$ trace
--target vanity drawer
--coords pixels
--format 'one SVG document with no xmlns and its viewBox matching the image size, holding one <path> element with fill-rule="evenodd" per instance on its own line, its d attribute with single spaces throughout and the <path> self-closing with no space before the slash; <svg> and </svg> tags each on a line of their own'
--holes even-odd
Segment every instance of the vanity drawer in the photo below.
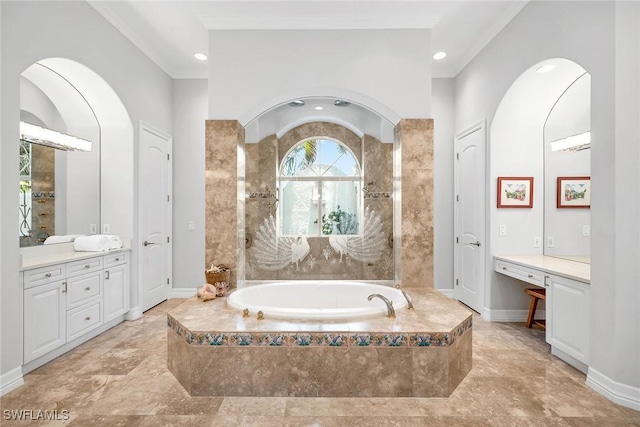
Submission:
<svg viewBox="0 0 640 427">
<path fill-rule="evenodd" d="M 66 275 L 66 269 L 64 263 L 56 265 L 38 268 L 24 271 L 23 282 L 24 280 L 24 289 L 27 289 L 44 284 L 63 279 Z"/>
<path fill-rule="evenodd" d="M 80 305 L 93 298 L 98 297 L 102 294 L 101 290 L 102 276 L 102 271 L 92 273 L 67 279 L 67 308 L 69 309 Z"/>
<path fill-rule="evenodd" d="M 75 309 L 68 311 L 66 320 L 67 326 L 67 343 L 102 324 L 101 311 L 101 301 L 98 300 L 93 303 L 81 306 Z"/>
<path fill-rule="evenodd" d="M 67 277 L 71 277 L 91 272 L 97 271 L 103 269 L 103 257 L 99 257 L 91 258 L 83 260 L 67 263 Z"/>
<path fill-rule="evenodd" d="M 542 271 L 503 261 L 497 260 L 495 266 L 495 270 L 498 272 L 541 287 L 544 287 L 544 273 Z"/>
<path fill-rule="evenodd" d="M 119 265 L 123 264 L 127 262 L 127 254 L 124 252 L 120 252 L 115 254 L 105 255 L 104 258 L 104 268 L 108 268 L 112 266 Z"/>
</svg>

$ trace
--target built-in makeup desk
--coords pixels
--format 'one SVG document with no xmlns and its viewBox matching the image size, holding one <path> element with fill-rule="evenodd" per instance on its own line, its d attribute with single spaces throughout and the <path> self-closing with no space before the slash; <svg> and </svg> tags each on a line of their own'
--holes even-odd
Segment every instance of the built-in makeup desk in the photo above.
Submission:
<svg viewBox="0 0 640 427">
<path fill-rule="evenodd" d="M 494 268 L 496 272 L 506 275 L 527 283 L 546 289 L 545 309 L 546 323 L 546 342 L 550 344 L 552 353 L 576 368 L 586 373 L 589 362 L 590 322 L 590 264 L 571 259 L 565 259 L 540 255 L 502 255 L 494 257 Z"/>
</svg>

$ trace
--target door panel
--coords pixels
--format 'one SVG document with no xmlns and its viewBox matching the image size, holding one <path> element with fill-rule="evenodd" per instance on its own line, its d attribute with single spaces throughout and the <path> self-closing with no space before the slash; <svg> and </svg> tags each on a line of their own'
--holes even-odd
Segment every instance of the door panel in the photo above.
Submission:
<svg viewBox="0 0 640 427">
<path fill-rule="evenodd" d="M 140 272 L 141 306 L 143 312 L 168 298 L 170 286 L 170 272 L 171 256 L 170 243 L 171 221 L 170 217 L 171 209 L 171 183 L 170 179 L 171 165 L 170 159 L 171 143 L 171 137 L 141 122 L 140 135 L 139 203 L 140 223 Z"/>
<path fill-rule="evenodd" d="M 483 121 L 456 135 L 456 203 L 455 207 L 456 229 L 455 269 L 456 281 L 454 292 L 454 297 L 480 313 L 484 306 L 485 212 L 486 200 L 485 177 L 485 126 Z"/>
</svg>

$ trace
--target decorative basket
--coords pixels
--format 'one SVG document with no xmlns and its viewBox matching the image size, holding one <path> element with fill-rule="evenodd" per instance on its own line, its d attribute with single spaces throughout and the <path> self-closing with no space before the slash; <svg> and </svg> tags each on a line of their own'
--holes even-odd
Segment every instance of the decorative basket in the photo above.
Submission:
<svg viewBox="0 0 640 427">
<path fill-rule="evenodd" d="M 223 264 L 215 266 L 223 271 L 213 271 L 210 269 L 205 270 L 205 274 L 207 283 L 211 284 L 215 284 L 217 282 L 223 282 L 227 284 L 229 283 L 230 273 L 230 268 Z"/>
</svg>

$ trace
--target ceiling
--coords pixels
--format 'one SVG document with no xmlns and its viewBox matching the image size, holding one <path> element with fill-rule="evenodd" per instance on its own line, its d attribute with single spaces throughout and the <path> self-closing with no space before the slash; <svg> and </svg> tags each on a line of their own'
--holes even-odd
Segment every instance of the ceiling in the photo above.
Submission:
<svg viewBox="0 0 640 427">
<path fill-rule="evenodd" d="M 271 1 L 264 0 L 244 1 L 215 0 L 199 1 L 178 0 L 172 1 L 132 0 L 118 1 L 88 0 L 89 4 L 129 39 L 172 78 L 207 78 L 207 62 L 194 59 L 194 53 L 208 53 L 208 30 L 252 29 L 432 29 L 431 47 L 433 52 L 447 51 L 447 57 L 439 61 L 433 60 L 432 77 L 453 77 L 459 73 L 520 11 L 530 0 L 501 0 L 495 1 L 473 0 L 410 1 L 380 0 L 293 0 Z"/>
</svg>

